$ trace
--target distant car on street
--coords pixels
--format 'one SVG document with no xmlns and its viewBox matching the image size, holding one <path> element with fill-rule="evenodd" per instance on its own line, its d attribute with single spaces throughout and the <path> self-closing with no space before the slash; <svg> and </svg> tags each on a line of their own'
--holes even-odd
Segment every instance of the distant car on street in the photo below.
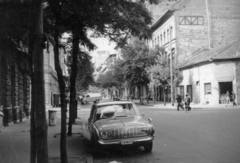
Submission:
<svg viewBox="0 0 240 163">
<path fill-rule="evenodd" d="M 147 120 L 143 119 L 143 115 L 141 115 L 135 103 L 128 101 L 113 101 L 109 102 L 106 102 L 94 104 L 91 109 L 90 116 L 87 123 L 84 125 L 83 130 L 84 128 L 83 134 L 90 142 L 93 148 L 98 147 L 110 147 L 143 146 L 146 152 L 151 152 L 153 147 L 154 132 L 154 128 L 150 117 L 147 122 Z"/>
<path fill-rule="evenodd" d="M 83 95 L 82 99 L 81 103 L 82 101 L 82 104 L 86 104 L 90 102 L 93 102 L 98 103 L 101 99 L 102 101 L 102 97 L 100 93 L 91 93 Z"/>
</svg>

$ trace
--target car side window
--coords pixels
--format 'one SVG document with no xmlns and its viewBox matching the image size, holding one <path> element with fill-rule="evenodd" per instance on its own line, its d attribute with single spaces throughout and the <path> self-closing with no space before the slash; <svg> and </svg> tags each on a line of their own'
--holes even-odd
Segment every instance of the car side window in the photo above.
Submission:
<svg viewBox="0 0 240 163">
<path fill-rule="evenodd" d="M 91 96 L 89 95 L 85 96 L 88 98 Z"/>
</svg>

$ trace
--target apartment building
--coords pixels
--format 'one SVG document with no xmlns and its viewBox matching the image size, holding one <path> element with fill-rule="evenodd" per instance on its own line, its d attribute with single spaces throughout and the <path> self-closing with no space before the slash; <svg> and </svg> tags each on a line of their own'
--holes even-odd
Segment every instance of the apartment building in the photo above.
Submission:
<svg viewBox="0 0 240 163">
<path fill-rule="evenodd" d="M 240 38 L 240 10 L 238 10 L 240 4 L 240 0 L 231 0 L 227 1 L 221 0 L 178 0 L 152 25 L 153 35 L 152 39 L 149 43 L 149 46 L 153 47 L 157 45 L 164 47 L 166 51 L 167 56 L 173 55 L 173 64 L 182 71 L 184 79 L 175 92 L 183 96 L 187 93 L 189 93 L 195 103 L 201 103 L 217 104 L 221 103 L 220 97 L 228 91 L 234 91 L 237 95 L 237 100 L 240 104 L 240 84 L 238 71 L 239 61 L 239 46 L 238 41 Z M 196 71 L 191 68 L 199 67 L 199 63 L 203 64 L 202 56 L 206 56 L 205 61 L 212 61 L 209 63 L 204 62 L 204 71 L 198 75 Z M 159 88 L 158 93 L 159 100 L 163 99 L 162 98 L 161 88 Z M 205 91 L 209 93 L 203 93 L 205 89 L 209 89 L 212 91 Z M 221 68 L 225 68 L 226 71 L 221 71 Z M 190 66 L 185 63 L 191 63 L 191 66 Z M 202 80 L 208 77 L 208 80 Z M 156 9 L 154 12 L 158 12 Z M 220 76 L 216 74 L 222 74 Z M 199 60 L 198 62 L 194 60 Z"/>
</svg>

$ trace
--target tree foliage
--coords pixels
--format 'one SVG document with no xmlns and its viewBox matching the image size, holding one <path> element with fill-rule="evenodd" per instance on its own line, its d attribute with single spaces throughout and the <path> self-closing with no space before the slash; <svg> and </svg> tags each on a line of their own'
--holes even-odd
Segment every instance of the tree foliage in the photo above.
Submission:
<svg viewBox="0 0 240 163">
<path fill-rule="evenodd" d="M 141 41 L 136 39 L 134 42 L 127 47 L 122 50 L 122 56 L 123 68 L 122 68 L 125 75 L 124 79 L 128 81 L 129 82 L 131 86 L 133 86 L 137 84 L 142 83 L 146 84 L 150 82 L 149 81 L 147 69 L 150 66 L 154 63 L 155 55 L 153 55 L 150 51 L 149 47 L 146 45 L 144 41 Z"/>
<path fill-rule="evenodd" d="M 171 79 L 170 66 L 170 62 L 169 58 L 165 55 L 165 49 L 157 46 L 156 48 L 151 52 L 157 56 L 155 60 L 155 61 L 154 65 L 150 66 L 147 70 L 148 71 L 151 82 L 150 85 L 153 86 L 153 85 L 157 86 L 161 86 L 166 87 L 171 86 Z M 173 78 L 174 84 L 175 86 L 179 84 L 182 80 L 183 79 L 182 75 L 179 71 L 178 69 L 173 69 Z"/>
<path fill-rule="evenodd" d="M 95 82 L 94 81 L 93 75 L 94 71 L 94 66 L 92 62 L 91 61 L 92 57 L 90 56 L 88 52 L 82 51 L 81 50 L 79 56 L 78 54 L 77 76 L 76 85 L 76 89 L 78 92 L 87 91 L 90 85 L 94 85 Z M 71 60 L 71 55 L 69 55 L 68 58 L 67 67 L 68 65 L 68 73 L 71 74 L 71 70 L 69 61 Z"/>
</svg>

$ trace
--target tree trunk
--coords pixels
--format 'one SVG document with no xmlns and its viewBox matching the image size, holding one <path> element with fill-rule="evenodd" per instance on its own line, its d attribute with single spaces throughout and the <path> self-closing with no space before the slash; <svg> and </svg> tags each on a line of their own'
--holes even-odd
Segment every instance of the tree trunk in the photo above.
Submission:
<svg viewBox="0 0 240 163">
<path fill-rule="evenodd" d="M 77 71 L 77 67 L 79 51 L 79 36 L 75 30 L 73 30 L 73 43 L 72 60 L 71 66 L 70 83 L 70 102 L 69 117 L 68 134 L 68 135 L 72 135 L 72 124 L 75 123 L 75 119 L 76 115 L 74 115 L 74 113 L 76 114 L 78 113 L 74 110 L 77 110 L 76 99 L 76 85 Z"/>
<path fill-rule="evenodd" d="M 166 92 L 164 87 L 163 89 L 164 101 L 164 106 L 166 106 Z"/>
<path fill-rule="evenodd" d="M 31 103 L 30 120 L 30 163 L 36 163 L 37 154 L 36 147 L 36 122 L 35 111 L 36 113 L 35 104 L 35 89 L 34 80 L 33 63 L 34 59 L 33 58 L 33 48 L 34 36 L 35 35 L 31 34 L 29 36 L 29 46 L 28 53 L 30 56 L 29 60 L 30 68 L 31 85 L 32 90 L 31 91 Z M 31 10 L 30 22 L 30 30 L 33 34 L 34 29 L 35 29 L 34 25 L 32 25 L 34 21 L 34 19 L 33 15 L 35 15 L 33 10 Z"/>
<path fill-rule="evenodd" d="M 36 113 L 35 106 L 35 100 L 34 96 L 35 92 L 34 79 L 32 65 L 32 60 L 30 61 L 31 67 L 30 65 L 31 71 L 30 69 L 31 73 L 31 84 L 32 88 L 31 93 L 31 110 L 30 114 L 31 112 L 30 121 L 30 142 L 31 140 L 30 145 L 30 163 L 36 163 L 36 131 L 35 127 L 36 123 L 35 111 Z"/>
<path fill-rule="evenodd" d="M 65 96 L 65 89 L 66 87 L 64 79 L 63 72 L 60 65 L 59 54 L 59 38 L 60 34 L 59 29 L 59 20 L 56 16 L 56 19 L 54 33 L 54 39 L 55 43 L 54 48 L 54 53 L 55 69 L 57 73 L 58 78 L 58 82 L 60 90 L 61 111 L 61 130 L 60 147 L 60 151 L 61 163 L 68 163 L 67 155 L 66 142 L 66 118 L 67 106 Z M 60 6 L 55 6 L 58 7 Z"/>
<path fill-rule="evenodd" d="M 34 91 L 34 98 L 38 100 L 34 100 L 36 112 L 36 136 L 37 162 L 40 163 L 48 163 L 48 156 L 47 135 L 47 128 L 46 117 L 45 96 L 44 76 L 43 59 L 43 55 L 42 40 L 41 36 L 43 35 L 43 31 L 42 4 L 42 0 L 37 0 L 33 2 L 34 6 L 35 16 L 35 21 L 32 23 L 36 26 L 34 32 L 35 34 L 33 50 L 34 64 L 34 88 L 32 88 L 39 91 Z"/>
<path fill-rule="evenodd" d="M 34 82 L 33 69 L 32 65 L 33 61 L 32 56 L 29 62 L 30 62 L 31 84 L 32 88 L 31 93 L 31 109 L 30 116 L 31 114 L 30 119 L 30 163 L 36 163 L 36 132 L 35 126 L 36 124 L 36 119 L 35 114 L 36 116 L 35 111 L 36 113 L 35 106 L 35 87 Z M 32 49 L 28 51 L 30 51 L 30 54 L 32 54 Z M 30 46 L 31 48 L 31 45 Z"/>
<path fill-rule="evenodd" d="M 155 105 L 156 103 L 156 90 L 155 89 L 156 89 L 154 85 L 154 103 Z"/>
</svg>

